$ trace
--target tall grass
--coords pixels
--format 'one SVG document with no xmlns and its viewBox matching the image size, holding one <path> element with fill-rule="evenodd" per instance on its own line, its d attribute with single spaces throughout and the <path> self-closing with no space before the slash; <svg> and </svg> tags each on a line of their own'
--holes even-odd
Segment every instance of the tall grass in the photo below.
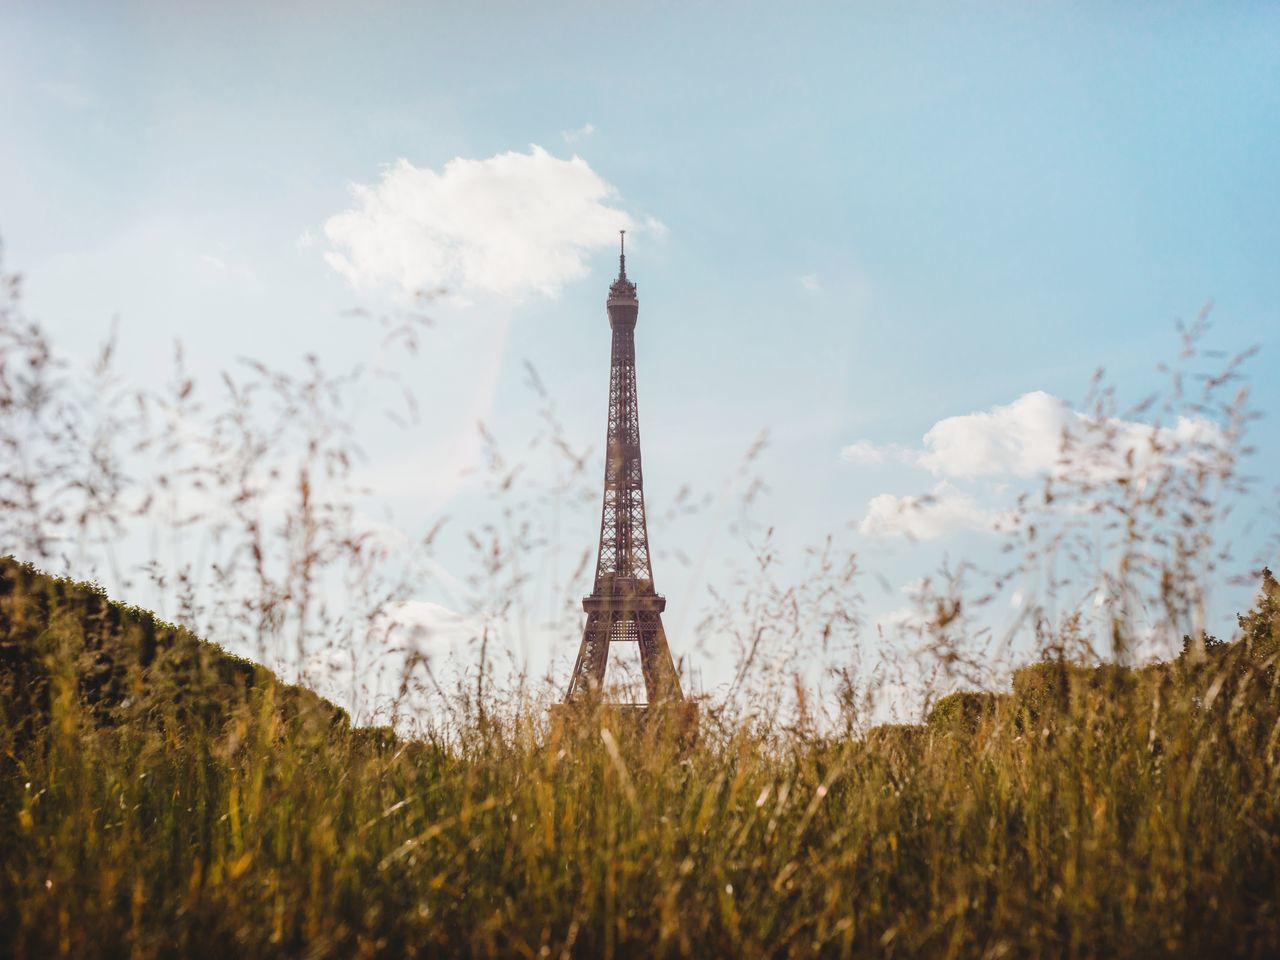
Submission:
<svg viewBox="0 0 1280 960">
<path fill-rule="evenodd" d="M 45 703 L 36 713 L 4 716 L 5 775 L 0 800 L 4 898 L 0 913 L 10 955 L 267 956 L 850 955 L 880 953 L 903 956 L 1274 955 L 1280 946 L 1280 698 L 1274 670 L 1280 619 L 1266 639 L 1217 650 L 1212 659 L 1135 670 L 1044 665 L 1019 672 L 1012 693 L 964 716 L 941 703 L 926 727 L 876 727 L 863 736 L 824 736 L 724 723 L 710 711 L 694 737 L 602 709 L 577 716 L 479 713 L 447 735 L 406 742 L 383 730 L 353 728 L 315 698 L 286 710 L 285 688 L 264 675 L 248 687 L 187 663 L 128 669 L 113 704 L 79 696 L 94 620 L 75 596 L 56 602 L 61 615 L 45 619 L 48 582 L 8 571 L 4 601 L 11 637 L 33 637 Z M 126 617 L 118 629 L 127 638 L 141 629 Z"/>
<path fill-rule="evenodd" d="M 1192 401 L 1220 430 L 1136 468 L 1123 449 L 1101 469 L 1062 469 L 1050 482 L 1059 491 L 1020 511 L 1010 563 L 974 593 L 975 571 L 947 570 L 922 592 L 921 649 L 952 681 L 991 679 L 983 659 L 1014 642 L 975 625 L 988 593 L 1077 548 L 1108 578 L 1101 619 L 1088 620 L 1097 581 L 1053 580 L 1013 630 L 1033 635 L 1042 660 L 1015 671 L 1010 688 L 942 697 L 922 724 L 869 726 L 871 694 L 851 662 L 835 664 L 836 697 L 823 702 L 795 666 L 858 624 L 857 561 L 817 549 L 807 581 L 787 588 L 753 579 L 750 604 L 725 598 L 720 617 L 741 643 L 742 665 L 730 696 L 702 703 L 695 727 L 679 708 L 655 706 L 646 720 L 596 704 L 552 713 L 536 687 L 498 688 L 483 656 L 465 683 L 431 687 L 445 708 L 415 730 L 357 726 L 334 705 L 143 611 L 111 603 L 102 591 L 5 559 L 0 574 L 0 950 L 13 957 L 809 956 L 992 957 L 1280 955 L 1280 590 L 1270 578 L 1233 644 L 1204 635 L 1201 591 L 1212 567 L 1206 537 L 1233 478 L 1244 409 L 1238 394 L 1216 408 L 1209 401 L 1231 372 Z M 263 651 L 339 649 L 386 628 L 381 613 L 406 594 L 401 569 L 379 575 L 387 553 L 362 534 L 343 494 L 349 445 L 334 420 L 341 385 L 316 371 L 299 382 L 268 372 L 250 384 L 234 382 L 207 435 L 192 437 L 191 387 L 179 376 L 166 396 L 139 401 L 137 417 L 70 397 L 52 351 L 12 297 L 0 313 L 0 442 L 6 452 L 4 532 L 13 548 L 35 562 L 107 544 L 138 517 L 217 526 L 213 567 L 148 568 L 174 599 L 173 619 L 200 626 L 207 639 Z M 154 439 L 166 491 L 197 477 L 197 511 L 137 489 L 111 439 L 137 427 Z M 519 585 L 506 562 L 530 536 L 509 513 L 476 541 L 487 560 L 483 581 L 498 595 Z M 1139 608 L 1188 638 L 1181 658 L 1143 666 L 1131 662 Z M 796 641 L 781 670 L 764 668 L 762 653 L 779 637 Z M 288 495 L 270 515 L 264 478 L 282 477 Z M 413 649 L 401 698 L 428 668 Z M 1073 483 L 1076 511 L 1052 508 Z M 1117 416 L 1102 408 L 1092 422 L 1103 431 Z M 1138 491 L 1132 468 L 1152 479 Z"/>
</svg>

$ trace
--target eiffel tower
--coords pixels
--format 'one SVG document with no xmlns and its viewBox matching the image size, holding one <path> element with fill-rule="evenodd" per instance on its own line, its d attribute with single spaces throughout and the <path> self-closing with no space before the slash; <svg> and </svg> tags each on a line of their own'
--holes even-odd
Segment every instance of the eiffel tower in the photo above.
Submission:
<svg viewBox="0 0 1280 960">
<path fill-rule="evenodd" d="M 655 591 L 649 551 L 642 476 L 635 363 L 634 333 L 638 312 L 636 285 L 627 278 L 625 267 L 625 231 L 621 231 L 619 274 L 609 289 L 607 311 L 612 333 L 610 384 L 604 490 L 598 558 L 593 592 L 582 600 L 586 619 L 581 644 L 565 700 L 569 703 L 602 694 L 606 667 L 612 644 L 637 643 L 648 703 L 683 699 L 679 679 L 671 656 L 661 618 L 667 600 Z"/>
</svg>

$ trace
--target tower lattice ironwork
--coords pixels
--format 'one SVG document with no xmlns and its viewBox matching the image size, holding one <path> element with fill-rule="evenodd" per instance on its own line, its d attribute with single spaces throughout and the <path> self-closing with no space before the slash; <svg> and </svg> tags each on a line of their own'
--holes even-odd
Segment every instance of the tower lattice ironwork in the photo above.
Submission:
<svg viewBox="0 0 1280 960">
<path fill-rule="evenodd" d="M 593 592 L 582 600 L 587 621 L 565 701 L 601 694 L 611 645 L 617 643 L 637 643 L 648 702 L 682 699 L 682 690 L 662 623 L 666 600 L 655 591 L 649 548 L 643 488 L 636 380 L 634 333 L 638 312 L 636 285 L 627 278 L 625 267 L 625 239 L 622 235 L 619 274 L 609 289 L 607 311 L 612 333 L 608 422 L 601 530 Z"/>
</svg>

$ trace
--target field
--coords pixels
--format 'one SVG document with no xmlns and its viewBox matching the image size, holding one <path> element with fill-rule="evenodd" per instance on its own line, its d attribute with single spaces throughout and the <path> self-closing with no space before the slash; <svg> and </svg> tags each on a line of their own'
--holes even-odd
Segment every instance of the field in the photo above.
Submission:
<svg viewBox="0 0 1280 960">
<path fill-rule="evenodd" d="M 675 717 L 635 720 L 608 711 L 471 713 L 467 725 L 411 743 L 384 729 L 355 729 L 338 708 L 141 611 L 113 604 L 101 593 L 6 559 L 0 569 L 0 925 L 8 956 L 335 956 L 896 956 L 900 957 L 1275 956 L 1280 950 L 1280 702 L 1275 666 L 1280 634 L 1280 587 L 1268 577 L 1236 643 L 1191 644 L 1180 661 L 1135 669 L 1049 661 L 1020 670 L 1009 693 L 954 695 L 937 703 L 924 726 L 884 726 L 841 735 L 761 724 L 735 725 L 705 709 L 693 734 Z"/>
</svg>

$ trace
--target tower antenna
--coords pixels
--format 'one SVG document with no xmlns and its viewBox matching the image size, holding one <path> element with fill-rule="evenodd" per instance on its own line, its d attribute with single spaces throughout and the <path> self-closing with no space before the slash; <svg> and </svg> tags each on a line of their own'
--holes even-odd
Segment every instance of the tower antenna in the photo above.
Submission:
<svg viewBox="0 0 1280 960">
<path fill-rule="evenodd" d="M 625 278 L 625 229 L 619 231 L 620 235 L 620 276 Z"/>
</svg>

